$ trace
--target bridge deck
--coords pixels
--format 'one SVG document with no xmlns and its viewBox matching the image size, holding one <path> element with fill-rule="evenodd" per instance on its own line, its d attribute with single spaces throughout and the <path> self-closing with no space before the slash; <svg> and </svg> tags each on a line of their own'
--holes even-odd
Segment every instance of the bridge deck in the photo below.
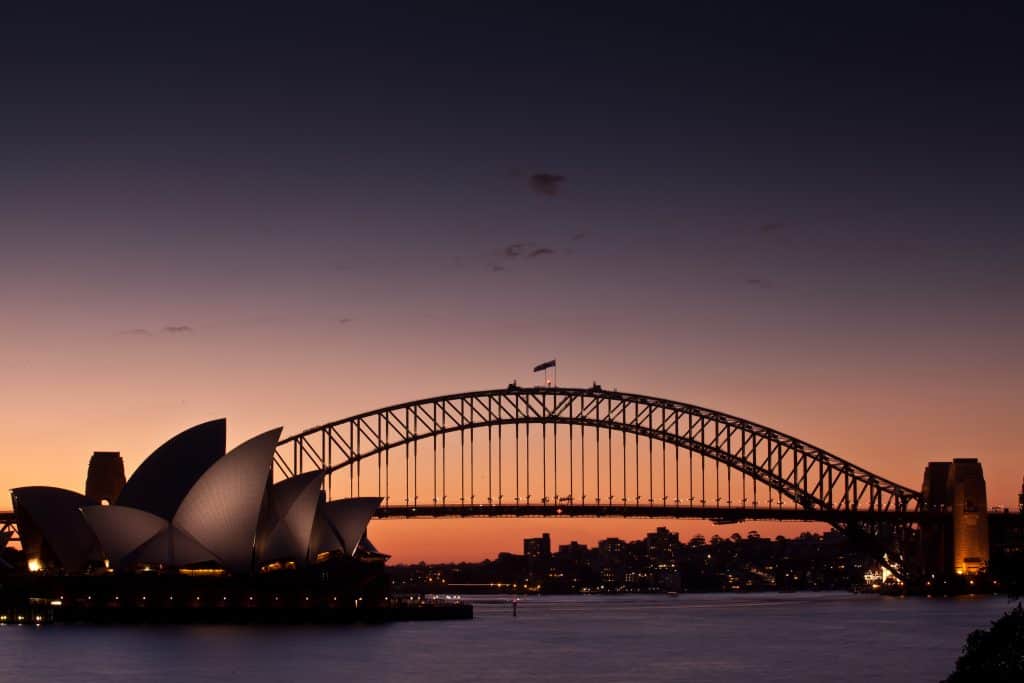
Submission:
<svg viewBox="0 0 1024 683">
<path fill-rule="evenodd" d="M 558 504 L 469 504 L 435 505 L 429 504 L 417 506 L 389 505 L 378 508 L 376 518 L 421 518 L 566 517 L 595 518 L 606 517 L 664 519 L 705 519 L 720 523 L 732 523 L 757 520 L 804 521 L 831 523 L 857 521 L 917 522 L 941 517 L 949 513 L 910 511 L 826 511 L 791 508 L 715 507 L 660 505 L 638 506 L 634 505 Z M 0 527 L 16 524 L 14 512 L 0 510 Z"/>
<path fill-rule="evenodd" d="M 542 504 L 519 505 L 513 504 L 473 504 L 430 505 L 416 506 L 391 505 L 380 507 L 375 515 L 379 518 L 404 518 L 427 517 L 441 518 L 464 517 L 602 517 L 668 519 L 708 519 L 718 523 L 733 523 L 753 520 L 810 521 L 833 523 L 856 521 L 865 522 L 919 522 L 945 513 L 909 511 L 828 511 L 791 508 L 713 507 L 662 505 L 637 506 L 629 505 L 564 504 L 560 505 Z"/>
</svg>

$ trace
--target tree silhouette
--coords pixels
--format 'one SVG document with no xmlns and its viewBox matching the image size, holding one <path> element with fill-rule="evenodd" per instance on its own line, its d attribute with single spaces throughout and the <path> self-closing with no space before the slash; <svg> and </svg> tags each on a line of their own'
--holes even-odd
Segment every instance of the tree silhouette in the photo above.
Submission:
<svg viewBox="0 0 1024 683">
<path fill-rule="evenodd" d="M 995 683 L 1024 681 L 1024 608 L 1019 604 L 1015 608 L 993 623 L 989 630 L 979 629 L 969 634 L 961 656 L 957 661 L 953 674 L 946 679 L 946 683 L 957 683 L 983 681 Z"/>
</svg>

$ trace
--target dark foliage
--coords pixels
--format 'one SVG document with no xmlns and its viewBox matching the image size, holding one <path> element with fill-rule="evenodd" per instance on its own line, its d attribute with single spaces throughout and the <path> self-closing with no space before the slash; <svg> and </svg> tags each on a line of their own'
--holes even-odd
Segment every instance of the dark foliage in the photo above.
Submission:
<svg viewBox="0 0 1024 683">
<path fill-rule="evenodd" d="M 953 674 L 946 679 L 947 683 L 955 683 L 985 681 L 994 683 L 1024 681 L 1024 609 L 1019 603 L 1018 606 L 993 623 L 989 630 L 978 629 L 969 635 Z"/>
</svg>

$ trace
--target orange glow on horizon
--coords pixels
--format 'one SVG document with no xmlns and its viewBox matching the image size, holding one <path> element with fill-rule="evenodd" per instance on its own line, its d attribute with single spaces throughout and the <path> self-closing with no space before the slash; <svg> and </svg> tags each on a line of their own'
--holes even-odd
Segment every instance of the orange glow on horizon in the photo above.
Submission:
<svg viewBox="0 0 1024 683">
<path fill-rule="evenodd" d="M 256 433 L 283 422 L 286 434 L 349 415 L 411 399 L 484 386 L 466 370 L 456 379 L 435 367 L 403 365 L 385 372 L 377 360 L 357 369 L 332 359 L 351 391 L 339 395 L 312 365 L 328 358 L 314 343 L 301 363 L 269 368 L 257 382 L 248 369 L 255 361 L 246 354 L 224 355 L 216 348 L 197 345 L 187 354 L 169 353 L 166 358 L 138 356 L 138 350 L 106 359 L 107 372 L 67 358 L 55 361 L 60 366 L 40 377 L 14 374 L 13 380 L 29 388 L 23 401 L 4 400 L 11 427 L 0 449 L 0 479 L 4 486 L 50 485 L 83 491 L 87 461 L 93 450 L 120 450 L 129 476 L 147 454 L 181 429 L 214 417 L 228 416 L 228 448 Z M 991 505 L 1015 504 L 1020 478 L 1015 422 L 1006 415 L 1019 399 L 998 383 L 974 392 L 973 402 L 954 402 L 951 392 L 965 389 L 923 379 L 919 389 L 888 385 L 885 390 L 865 387 L 859 393 L 834 391 L 825 381 L 814 393 L 795 385 L 772 391 L 689 369 L 687 381 L 671 379 L 683 370 L 659 369 L 660 378 L 638 376 L 637 382 L 603 382 L 604 386 L 689 401 L 763 423 L 804 439 L 904 485 L 919 489 L 927 460 L 976 455 L 983 462 Z M 604 519 L 374 520 L 368 532 L 373 543 L 396 562 L 480 560 L 504 552 L 521 552 L 522 538 L 549 531 L 557 544 L 576 540 L 591 545 L 609 535 L 633 541 L 662 524 L 679 533 L 683 541 L 700 532 L 708 537 L 755 529 L 765 536 L 794 536 L 805 530 L 824 531 L 823 525 L 755 521 L 732 528 L 698 520 Z M 285 397 L 277 388 L 297 384 L 303 389 Z M 332 498 L 348 496 L 336 483 Z M 652 372 L 645 363 L 638 365 L 638 375 Z M 507 382 L 490 381 L 489 386 L 504 386 Z M 959 411 L 966 411 L 974 419 L 963 419 Z M 403 503 L 393 490 L 393 504 Z M 864 384 L 850 377 L 851 387 Z M 58 373 L 68 381 L 55 383 Z M 501 376 L 497 370 L 480 374 Z"/>
</svg>

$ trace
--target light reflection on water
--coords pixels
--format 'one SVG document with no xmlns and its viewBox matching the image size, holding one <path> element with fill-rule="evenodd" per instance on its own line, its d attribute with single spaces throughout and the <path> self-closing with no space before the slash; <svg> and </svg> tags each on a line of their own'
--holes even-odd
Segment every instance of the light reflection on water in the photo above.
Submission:
<svg viewBox="0 0 1024 683">
<path fill-rule="evenodd" d="M 968 631 L 986 626 L 1012 605 L 1005 598 L 907 599 L 840 593 L 763 594 L 736 595 L 527 597 L 519 602 L 517 618 L 504 596 L 478 596 L 474 621 L 408 623 L 379 626 L 61 626 L 0 628 L 0 678 L 13 681 L 207 681 L 244 680 L 256 683 L 310 679 L 349 681 L 426 681 L 529 680 L 643 681 L 936 681 L 949 674 Z"/>
</svg>

